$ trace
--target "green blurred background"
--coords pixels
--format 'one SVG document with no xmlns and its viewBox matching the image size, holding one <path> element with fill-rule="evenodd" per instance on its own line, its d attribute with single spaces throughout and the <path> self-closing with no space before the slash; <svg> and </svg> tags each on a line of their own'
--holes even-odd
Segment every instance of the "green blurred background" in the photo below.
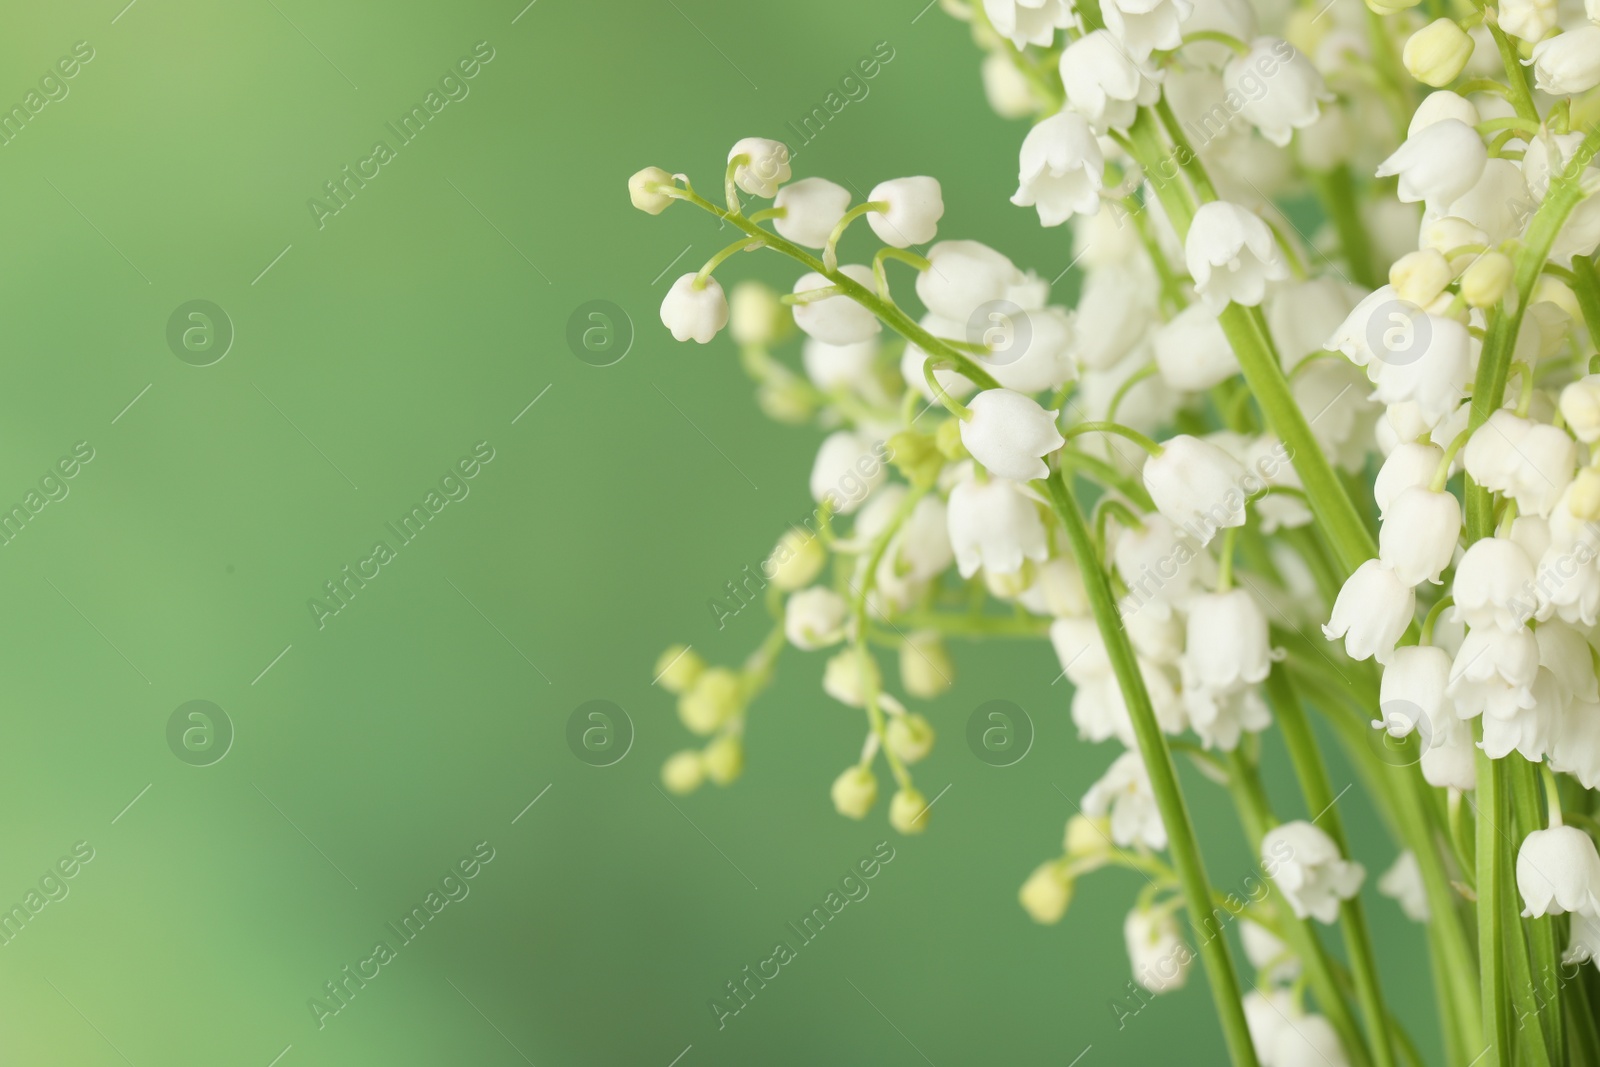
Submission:
<svg viewBox="0 0 1600 1067">
<path fill-rule="evenodd" d="M 720 0 L 398 2 L 66 0 L 12 11 L 0 43 L 0 102 L 20 104 L 80 41 L 94 53 L 0 152 L 6 346 L 0 413 L 0 505 L 20 504 L 80 441 L 94 455 L 0 552 L 7 729 L 0 789 L 0 908 L 22 903 L 78 841 L 94 855 L 0 952 L 0 1060 L 9 1064 L 889 1064 L 1222 1062 L 1221 1043 L 1200 978 L 1132 1015 L 1120 921 L 1140 882 L 1116 873 L 1089 879 L 1060 927 L 1034 927 L 1014 898 L 1033 865 L 1054 854 L 1071 805 L 1116 753 L 1076 742 L 1053 656 L 1043 644 L 957 649 L 960 685 L 930 710 L 943 740 L 918 774 L 929 794 L 950 784 L 923 838 L 896 838 L 879 809 L 861 825 L 834 815 L 826 787 L 858 750 L 862 722 L 820 694 L 821 656 L 790 655 L 751 717 L 744 779 L 671 802 L 655 787 L 660 760 L 687 740 L 650 666 L 671 640 L 731 664 L 766 633 L 751 611 L 718 630 L 705 603 L 811 505 L 804 486 L 818 435 L 761 418 L 725 338 L 707 347 L 674 345 L 656 316 L 666 286 L 727 239 L 687 207 L 653 219 L 628 209 L 624 179 L 646 163 L 683 171 L 715 190 L 728 145 L 745 134 L 781 136 L 882 41 L 895 57 L 796 160 L 796 171 L 856 184 L 924 172 L 945 182 L 944 235 L 984 238 L 1051 278 L 1072 259 L 1069 239 L 1008 204 L 1021 129 L 988 113 L 966 29 L 923 0 L 757 5 Z M 748 1008 L 719 1031 L 707 1004 L 884 839 L 895 860 Z M 374 544 L 480 441 L 495 451 L 469 488 L 320 630 L 306 603 Z M 320 1029 L 308 1002 L 358 961 L 480 841 L 495 857 L 430 924 Z M 358 161 L 480 41 L 494 58 L 320 230 L 306 202 Z M 1429 1042 L 1423 942 L 1389 901 L 1373 903 L 1394 999 Z M 962 740 L 968 714 L 990 698 L 1022 704 L 1039 731 L 1028 758 L 1004 770 L 979 763 Z M 565 740 L 573 709 L 595 698 L 624 707 L 637 734 L 625 758 L 606 768 L 580 762 Z M 620 363 L 593 367 L 568 349 L 567 320 L 591 299 L 622 307 L 638 333 Z M 168 720 L 192 699 L 220 706 L 235 734 L 223 759 L 196 767 L 168 747 Z M 169 318 L 193 299 L 218 304 L 235 334 L 225 357 L 178 359 L 167 340 Z M 1191 780 L 1217 884 L 1239 887 L 1254 870 L 1212 786 Z M 722 269 L 787 285 L 794 273 L 752 255 Z M 1354 790 L 1343 803 L 1370 842 L 1370 817 Z"/>
</svg>

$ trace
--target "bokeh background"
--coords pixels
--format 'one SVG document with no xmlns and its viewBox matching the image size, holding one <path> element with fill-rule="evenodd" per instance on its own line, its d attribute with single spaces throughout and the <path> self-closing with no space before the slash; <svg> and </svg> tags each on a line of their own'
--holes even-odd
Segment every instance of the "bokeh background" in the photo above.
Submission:
<svg viewBox="0 0 1600 1067">
<path fill-rule="evenodd" d="M 706 602 L 811 506 L 804 487 L 818 432 L 773 425 L 757 413 L 730 342 L 675 346 L 656 316 L 665 287 L 727 240 L 687 206 L 653 219 L 628 209 L 624 179 L 646 163 L 688 172 L 712 191 L 735 138 L 786 133 L 883 42 L 894 57 L 797 157 L 795 170 L 857 185 L 918 172 L 944 181 L 944 235 L 986 239 L 1051 278 L 1071 262 L 1070 239 L 1008 204 L 1021 129 L 988 113 L 966 29 L 923 0 L 757 5 L 724 0 L 370 2 L 65 0 L 10 11 L 0 42 L 0 106 L 24 103 L 64 56 L 93 54 L 0 150 L 5 356 L 0 394 L 0 505 L 44 504 L 0 551 L 0 649 L 6 705 L 0 811 L 0 908 L 22 905 L 73 848 L 93 854 L 0 950 L 0 1061 L 24 1065 L 613 1064 L 1215 1064 L 1224 1058 L 1203 982 L 1145 1005 L 1131 995 L 1120 922 L 1140 881 L 1115 872 L 1087 880 L 1061 926 L 1034 927 L 1014 899 L 1027 872 L 1055 853 L 1072 804 L 1115 754 L 1076 742 L 1055 660 L 1043 642 L 956 649 L 959 686 L 928 710 L 943 736 L 918 781 L 943 795 L 922 838 L 897 838 L 880 809 L 860 825 L 834 815 L 826 787 L 858 750 L 861 720 L 820 694 L 821 655 L 790 655 L 751 717 L 744 779 L 672 801 L 655 786 L 661 759 L 687 741 L 651 664 L 675 640 L 718 662 L 738 662 L 767 632 L 754 610 L 718 629 Z M 884 840 L 895 858 L 797 960 L 721 1030 L 708 1006 Z M 495 457 L 414 541 L 320 628 L 307 603 L 358 561 L 480 441 Z M 426 928 L 321 1027 L 311 1005 L 473 851 L 494 856 Z M 1423 942 L 1388 900 L 1372 901 L 1394 1000 L 1431 1048 Z M 1028 758 L 1006 769 L 980 763 L 962 740 L 972 709 L 996 698 L 1025 707 L 1038 731 Z M 573 709 L 598 698 L 624 708 L 634 735 L 625 757 L 605 768 L 579 761 L 566 740 Z M 1233 889 L 1256 873 L 1215 787 L 1189 778 L 1216 883 Z M 624 358 L 598 367 L 568 347 L 568 319 L 590 300 L 609 300 L 632 320 Z M 386 130 L 477 48 L 493 56 L 409 145 Z M 320 226 L 308 204 L 382 138 L 397 155 Z M 215 706 L 187 758 L 168 741 L 174 712 L 196 699 Z M 788 285 L 794 274 L 773 257 L 743 256 L 721 272 Z M 168 343 L 172 317 L 197 299 L 216 305 L 186 348 Z M 1342 802 L 1361 840 L 1376 841 L 1357 789 Z M 75 447 L 94 456 L 63 483 L 44 480 Z M 1282 812 L 1300 811 L 1288 783 L 1274 782 Z"/>
</svg>

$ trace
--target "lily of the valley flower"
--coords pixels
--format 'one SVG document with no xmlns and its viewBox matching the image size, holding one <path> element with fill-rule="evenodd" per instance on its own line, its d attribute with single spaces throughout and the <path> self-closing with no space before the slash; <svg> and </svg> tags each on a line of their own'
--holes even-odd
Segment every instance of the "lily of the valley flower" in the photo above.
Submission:
<svg viewBox="0 0 1600 1067">
<path fill-rule="evenodd" d="M 1104 156 L 1087 118 L 1073 111 L 1063 111 L 1035 125 L 1025 138 L 1020 153 L 1018 190 L 1010 200 L 1015 205 L 1036 208 L 1041 226 L 1062 225 L 1075 214 L 1093 215 L 1100 210 L 1100 194 L 1103 187 Z"/>
<path fill-rule="evenodd" d="M 990 574 L 1014 574 L 1021 570 L 1025 559 L 1043 562 L 1050 555 L 1046 533 L 1036 505 L 1013 481 L 992 477 L 989 481 L 965 480 L 950 491 L 947 517 L 950 539 L 962 577 L 971 577 L 981 566 Z"/>
<path fill-rule="evenodd" d="M 782 237 L 807 247 L 820 249 L 826 246 L 832 232 L 851 206 L 851 193 L 844 187 L 821 177 L 807 177 L 777 190 L 773 205 L 785 212 L 773 219 L 773 226 Z"/>
<path fill-rule="evenodd" d="M 1581 94 L 1600 85 L 1600 26 L 1587 25 L 1563 33 L 1534 45 L 1530 62 L 1534 68 L 1538 90 L 1559 96 Z"/>
<path fill-rule="evenodd" d="M 1521 628 L 1534 610 L 1529 592 L 1532 588 L 1535 575 L 1533 563 L 1520 545 L 1508 538 L 1488 537 L 1474 542 L 1463 556 L 1457 568 L 1452 588 L 1455 615 L 1475 630 L 1492 626 L 1508 631 Z"/>
<path fill-rule="evenodd" d="M 1264 297 L 1267 282 L 1285 280 L 1289 275 L 1288 265 L 1270 227 L 1257 215 L 1245 208 L 1225 201 L 1212 201 L 1201 206 L 1195 215 L 1185 242 L 1185 260 L 1200 296 L 1216 308 L 1231 301 L 1248 306 L 1260 305 Z"/>
<path fill-rule="evenodd" d="M 1298 820 L 1271 829 L 1263 837 L 1261 851 L 1263 866 L 1299 918 L 1312 917 L 1327 925 L 1337 920 L 1341 902 L 1355 897 L 1365 877 L 1363 865 L 1345 859 L 1330 836 L 1310 822 Z"/>
<path fill-rule="evenodd" d="M 968 404 L 972 416 L 959 422 L 961 442 L 978 462 L 995 474 L 1019 483 L 1046 477 L 1049 471 L 1041 458 L 1061 447 L 1066 442 L 1055 426 L 1059 412 L 1047 411 L 1030 397 L 1008 389 L 991 389 L 981 393 Z"/>
<path fill-rule="evenodd" d="M 1537 918 L 1548 914 L 1581 913 L 1591 918 L 1600 918 L 1600 855 L 1592 838 L 1582 830 L 1568 826 L 1555 826 L 1528 834 L 1519 849 L 1516 866 L 1517 885 L 1525 905 L 1522 915 Z"/>
<path fill-rule="evenodd" d="M 819 649 L 835 643 L 843 637 L 843 628 L 848 612 L 848 604 L 838 592 L 819 586 L 793 593 L 786 602 L 784 623 L 786 638 L 796 647 L 807 651 Z"/>
<path fill-rule="evenodd" d="M 882 330 L 881 324 L 873 313 L 847 296 L 840 294 L 795 305 L 793 311 L 796 324 L 809 335 L 829 344 L 848 345 L 866 341 Z M 830 279 L 819 273 L 807 273 L 796 282 L 794 289 L 796 295 L 835 285 Z M 875 283 L 871 269 L 860 264 L 849 264 L 839 267 L 840 272 L 869 289 L 874 289 Z"/>
<path fill-rule="evenodd" d="M 1058 64 L 1069 107 L 1084 116 L 1096 131 L 1103 132 L 1109 129 L 1125 129 L 1133 122 L 1139 108 L 1154 104 L 1161 96 L 1161 74 L 1152 68 L 1134 61 L 1120 42 L 1107 29 L 1090 32 L 1072 43 L 1063 51 Z"/>
<path fill-rule="evenodd" d="M 1073 18 L 1071 6 L 1066 0 L 983 0 L 984 11 L 994 29 L 1020 50 L 1028 45 L 1047 46 L 1051 44 L 1056 30 L 1071 25 Z"/>
<path fill-rule="evenodd" d="M 1462 509 L 1455 496 L 1447 492 L 1434 492 L 1427 488 L 1413 487 L 1402 492 L 1391 503 L 1380 529 L 1380 559 L 1391 567 L 1400 580 L 1414 586 L 1423 582 L 1438 583 L 1441 573 L 1451 562 L 1462 525 Z"/>
<path fill-rule="evenodd" d="M 1092 818 L 1110 817 L 1109 832 L 1114 843 L 1125 848 L 1141 845 L 1157 851 L 1166 849 L 1167 837 L 1143 761 L 1137 752 L 1129 751 L 1120 756 L 1082 798 L 1082 813 Z"/>
<path fill-rule="evenodd" d="M 1375 559 L 1365 562 L 1347 579 L 1336 598 L 1329 622 L 1321 628 L 1329 640 L 1344 639 L 1346 652 L 1354 660 L 1374 658 L 1381 664 L 1387 664 L 1395 650 L 1395 645 L 1411 623 L 1415 612 L 1415 590 L 1382 561 Z"/>
<path fill-rule="evenodd" d="M 1241 526 L 1246 522 L 1246 471 L 1240 463 L 1217 445 L 1189 435 L 1177 435 L 1164 443 L 1162 453 L 1146 461 L 1143 472 L 1144 483 L 1159 512 L 1173 523 L 1184 528 L 1205 545 L 1221 528 Z"/>
<path fill-rule="evenodd" d="M 1125 940 L 1135 981 L 1151 993 L 1164 993 L 1182 988 L 1186 983 L 1188 971 L 1196 955 L 1183 940 L 1176 918 L 1170 910 L 1136 908 L 1127 915 L 1124 927 Z"/>
<path fill-rule="evenodd" d="M 938 222 L 945 212 L 940 183 L 932 177 L 915 176 L 884 181 L 875 186 L 868 195 L 868 201 L 887 204 L 885 211 L 868 213 L 867 220 L 874 233 L 888 245 L 901 248 L 927 243 L 935 238 Z"/>
<path fill-rule="evenodd" d="M 1307 57 L 1287 41 L 1272 37 L 1259 37 L 1251 43 L 1249 52 L 1232 58 L 1224 69 L 1224 83 L 1230 94 L 1243 101 L 1241 114 L 1272 143 L 1281 147 L 1288 145 L 1294 131 L 1315 125 L 1321 113 L 1320 104 L 1334 100 L 1324 84 L 1322 76 Z M 1257 85 L 1258 71 L 1271 70 L 1269 92 L 1250 92 L 1250 86 Z"/>
<path fill-rule="evenodd" d="M 728 323 L 729 311 L 727 300 L 721 285 L 711 276 L 700 282 L 698 274 L 690 273 L 682 276 L 672 285 L 662 303 L 660 314 L 663 323 L 680 343 L 691 339 L 705 345 Z"/>
<path fill-rule="evenodd" d="M 767 198 L 773 197 L 780 186 L 792 176 L 789 160 L 789 150 L 783 143 L 766 138 L 752 137 L 737 141 L 728 154 L 728 161 L 731 165 L 740 155 L 746 158 L 734 168 L 734 182 L 739 188 L 752 195 Z"/>
<path fill-rule="evenodd" d="M 1107 27 L 1127 48 L 1132 57 L 1141 62 L 1147 60 L 1154 51 L 1176 49 L 1182 42 L 1182 24 L 1194 9 L 1188 0 L 1108 0 L 1100 7 Z"/>
<path fill-rule="evenodd" d="M 1447 118 L 1429 125 L 1412 135 L 1376 169 L 1377 177 L 1399 176 L 1399 200 L 1406 203 L 1425 202 L 1431 207 L 1445 208 L 1471 190 L 1483 174 L 1488 158 L 1484 142 L 1475 129 L 1456 118 Z"/>
</svg>

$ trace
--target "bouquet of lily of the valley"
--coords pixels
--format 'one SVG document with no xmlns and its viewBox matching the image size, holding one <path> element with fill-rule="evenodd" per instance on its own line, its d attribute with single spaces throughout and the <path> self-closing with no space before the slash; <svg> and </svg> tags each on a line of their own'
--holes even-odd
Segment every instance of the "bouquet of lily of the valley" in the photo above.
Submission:
<svg viewBox="0 0 1600 1067">
<path fill-rule="evenodd" d="M 1069 228 L 1084 275 L 1077 309 L 1051 303 L 1051 286 L 986 242 L 941 239 L 942 190 L 933 176 L 884 180 L 860 202 L 824 176 L 794 178 L 784 144 L 752 137 L 732 145 L 718 204 L 683 175 L 647 167 L 628 182 L 634 206 L 654 215 L 682 201 L 733 227 L 740 238 L 670 287 L 660 318 L 677 339 L 707 343 L 728 327 L 768 415 L 826 431 L 810 477 L 817 510 L 783 535 L 761 571 L 774 630 L 745 664 L 725 668 L 673 647 L 656 666 L 686 728 L 706 741 L 667 760 L 662 780 L 677 793 L 740 775 L 747 713 L 786 648 L 826 652 L 827 696 L 864 713 L 864 745 L 830 787 L 843 816 L 868 818 L 888 777 L 887 821 L 907 835 L 928 827 L 931 803 L 912 779 L 936 732 L 915 706 L 953 684 L 948 642 L 1002 635 L 1049 640 L 1074 688 L 1070 713 L 1082 740 L 1121 746 L 1067 825 L 1063 846 L 1020 884 L 1020 904 L 1041 924 L 1062 920 L 1077 880 L 1105 867 L 1135 868 L 1148 879 L 1124 925 L 1134 981 L 1156 994 L 1184 985 L 1194 959 L 1202 964 L 1234 1065 L 1383 1067 L 1420 1063 L 1409 1021 L 1388 1008 L 1360 892 L 1370 872 L 1354 860 L 1311 716 L 1341 742 L 1393 838 L 1377 888 L 1426 929 L 1446 1061 L 1454 1066 L 1600 1064 L 1600 795 L 1600 275 L 1600 0 L 1425 0 L 986 0 L 942 6 L 971 26 L 990 103 L 1001 116 L 1035 120 L 1020 146 L 1017 223 Z M 1189 759 L 1231 800 L 1265 875 L 1258 893 L 1223 893 L 1209 881 L 1174 762 Z M 766 248 L 798 264 L 791 293 L 741 283 L 728 299 L 715 274 L 735 252 Z M 1279 731 L 1311 819 L 1279 820 L 1262 785 L 1261 735 Z M 882 243 L 869 262 L 839 263 L 839 240 L 858 221 Z M 795 326 L 803 336 L 798 366 L 778 356 Z"/>
</svg>

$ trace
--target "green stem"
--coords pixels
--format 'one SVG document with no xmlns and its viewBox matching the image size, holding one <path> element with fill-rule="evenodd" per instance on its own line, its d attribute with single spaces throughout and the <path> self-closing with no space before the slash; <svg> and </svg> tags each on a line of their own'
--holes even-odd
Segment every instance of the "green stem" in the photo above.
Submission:
<svg viewBox="0 0 1600 1067">
<path fill-rule="evenodd" d="M 1360 216 L 1353 173 L 1349 165 L 1341 165 L 1333 170 L 1315 175 L 1314 180 L 1321 200 L 1336 230 L 1344 258 L 1356 282 L 1368 290 L 1379 288 L 1384 281 L 1379 272 L 1367 228 Z"/>
<path fill-rule="evenodd" d="M 1143 433 L 1118 423 L 1107 421 L 1087 421 L 1075 425 L 1067 429 L 1062 435 L 1068 440 L 1087 433 L 1096 432 L 1104 432 L 1124 437 L 1138 445 L 1154 458 L 1160 456 L 1164 450 L 1162 446 Z"/>
<path fill-rule="evenodd" d="M 835 269 L 831 269 L 809 252 L 776 234 L 763 229 L 743 216 L 731 213 L 706 200 L 690 189 L 678 191 L 676 197 L 692 203 L 718 218 L 765 242 L 767 246 L 798 262 L 812 271 L 821 274 L 853 300 L 865 307 L 902 336 L 928 354 L 949 362 L 956 370 L 981 389 L 999 388 L 999 383 L 977 363 L 919 325 L 897 307 L 885 301 L 870 289 Z"/>
<path fill-rule="evenodd" d="M 1507 76 L 1506 83 L 1509 90 L 1507 97 L 1515 109 L 1518 117 L 1531 123 L 1536 130 L 1541 122 L 1527 79 L 1526 70 L 1521 61 L 1515 46 L 1497 24 L 1488 23 L 1488 29 L 1500 54 Z"/>
<path fill-rule="evenodd" d="M 1090 531 L 1059 467 L 1047 480 L 1050 499 L 1067 532 L 1101 634 L 1121 690 L 1155 799 L 1169 838 L 1169 848 L 1185 897 L 1193 929 L 1200 932 L 1210 915 L 1211 888 L 1173 760 L 1155 713 L 1106 573 L 1095 554 Z M 1215 937 L 1202 942 L 1199 949 L 1233 1064 L 1237 1067 L 1259 1067 L 1242 1006 L 1241 991 L 1226 938 Z"/>
<path fill-rule="evenodd" d="M 870 201 L 853 207 L 843 215 L 831 233 L 824 248 L 823 261 L 830 271 L 837 268 L 837 251 L 836 246 L 851 222 L 869 213 L 886 211 L 889 205 L 885 202 L 877 201 Z"/>
<path fill-rule="evenodd" d="M 1502 761 L 1491 760 L 1480 748 L 1476 753 L 1477 777 L 1477 837 L 1476 844 L 1481 1013 L 1486 1025 L 1488 1044 L 1483 1061 L 1486 1067 L 1512 1067 L 1512 1023 L 1507 979 L 1506 920 L 1517 921 L 1515 906 L 1505 899 L 1508 882 L 1508 825 Z M 1475 732 L 1481 739 L 1481 723 L 1474 723 Z"/>
<path fill-rule="evenodd" d="M 1286 670 L 1273 670 L 1266 681 L 1267 694 L 1276 712 L 1278 724 L 1291 757 L 1307 805 L 1344 857 L 1350 857 L 1349 844 L 1326 768 L 1308 719 Z M 1388 1028 L 1388 1016 L 1382 997 L 1376 962 L 1360 894 L 1342 902 L 1343 935 L 1376 1067 L 1395 1067 L 1393 1041 Z"/>
<path fill-rule="evenodd" d="M 1555 916 L 1547 915 L 1510 924 L 1514 940 L 1508 951 L 1512 965 L 1513 992 L 1526 987 L 1543 1030 L 1541 1047 L 1554 1063 L 1564 1063 L 1559 988 L 1559 961 L 1554 928 Z M 1545 824 L 1541 816 L 1539 770 L 1519 754 L 1514 753 L 1505 758 L 1513 804 L 1517 817 L 1516 841 L 1520 842 L 1532 831 L 1544 828 Z M 1518 968 L 1528 971 L 1528 950 L 1532 955 L 1533 972 L 1525 982 L 1519 977 Z M 1522 1019 L 1522 1030 L 1527 1028 L 1527 1003 L 1519 1003 L 1518 1012 Z M 1527 948 L 1519 953 L 1516 945 L 1524 932 L 1527 936 Z"/>
<path fill-rule="evenodd" d="M 1573 290 L 1580 307 L 1592 346 L 1600 346 L 1600 278 L 1597 274 L 1594 261 L 1586 257 L 1575 257 L 1571 262 L 1571 272 L 1573 276 Z"/>
</svg>

